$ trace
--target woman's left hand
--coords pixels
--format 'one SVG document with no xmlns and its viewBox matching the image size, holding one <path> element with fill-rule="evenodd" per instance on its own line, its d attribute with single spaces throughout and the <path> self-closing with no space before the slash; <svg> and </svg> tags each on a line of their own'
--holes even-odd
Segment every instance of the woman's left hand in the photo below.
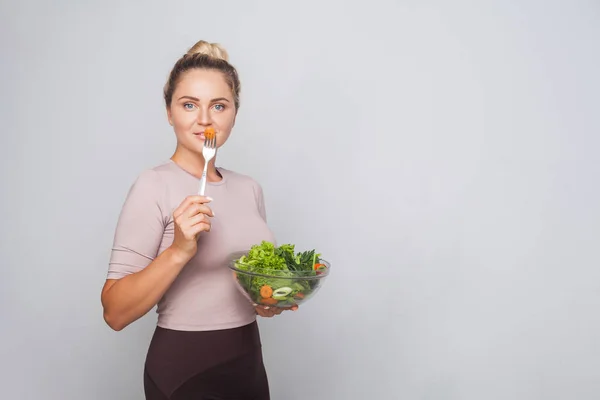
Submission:
<svg viewBox="0 0 600 400">
<path fill-rule="evenodd" d="M 273 307 L 265 306 L 254 304 L 255 309 L 257 314 L 261 316 L 262 317 L 267 317 L 267 318 L 275 316 L 280 314 L 284 311 L 289 310 L 295 311 L 299 308 L 298 307 L 297 305 L 289 308 Z"/>
</svg>

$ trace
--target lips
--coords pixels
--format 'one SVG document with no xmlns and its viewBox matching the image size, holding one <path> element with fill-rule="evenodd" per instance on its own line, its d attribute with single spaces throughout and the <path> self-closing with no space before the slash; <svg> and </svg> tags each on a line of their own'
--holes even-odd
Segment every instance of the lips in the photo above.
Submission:
<svg viewBox="0 0 600 400">
<path fill-rule="evenodd" d="M 194 132 L 194 135 L 198 138 L 202 140 L 205 140 L 206 138 L 204 134 L 204 132 Z"/>
<path fill-rule="evenodd" d="M 205 139 L 205 136 L 204 132 L 206 131 L 202 131 L 200 132 L 196 132 L 192 133 L 196 136 L 197 136 L 202 139 Z"/>
</svg>

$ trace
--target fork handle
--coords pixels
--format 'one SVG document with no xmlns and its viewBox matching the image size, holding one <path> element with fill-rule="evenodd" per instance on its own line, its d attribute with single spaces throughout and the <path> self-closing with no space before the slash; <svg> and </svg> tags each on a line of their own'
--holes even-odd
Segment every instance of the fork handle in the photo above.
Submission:
<svg viewBox="0 0 600 400">
<path fill-rule="evenodd" d="M 206 183 L 207 170 L 208 162 L 205 162 L 205 164 L 201 179 L 200 183 L 199 194 L 199 195 L 204 196 L 205 193 Z"/>
</svg>

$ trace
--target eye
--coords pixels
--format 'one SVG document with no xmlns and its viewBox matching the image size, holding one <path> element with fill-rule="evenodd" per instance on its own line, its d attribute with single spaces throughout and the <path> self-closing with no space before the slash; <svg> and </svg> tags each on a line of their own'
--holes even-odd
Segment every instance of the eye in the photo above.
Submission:
<svg viewBox="0 0 600 400">
<path fill-rule="evenodd" d="M 193 103 L 191 103 L 187 102 L 189 103 L 184 103 L 183 106 L 186 110 L 193 110 L 195 106 Z"/>
<path fill-rule="evenodd" d="M 217 111 L 223 111 L 225 108 L 226 107 L 222 104 L 215 104 L 215 106 L 214 106 Z"/>
</svg>

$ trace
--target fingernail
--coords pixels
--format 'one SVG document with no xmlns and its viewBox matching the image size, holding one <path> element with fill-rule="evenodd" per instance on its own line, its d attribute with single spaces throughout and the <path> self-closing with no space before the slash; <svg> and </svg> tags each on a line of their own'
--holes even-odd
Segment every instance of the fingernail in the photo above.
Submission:
<svg viewBox="0 0 600 400">
<path fill-rule="evenodd" d="M 213 201 L 213 198 L 209 197 L 211 196 L 206 196 L 206 197 L 209 201 Z"/>
</svg>

